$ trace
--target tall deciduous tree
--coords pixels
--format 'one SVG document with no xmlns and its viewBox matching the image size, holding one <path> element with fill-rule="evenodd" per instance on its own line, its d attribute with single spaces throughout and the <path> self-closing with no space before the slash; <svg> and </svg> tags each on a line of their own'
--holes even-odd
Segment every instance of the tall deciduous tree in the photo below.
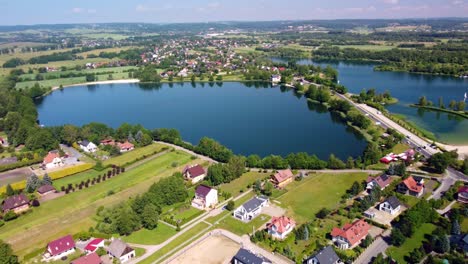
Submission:
<svg viewBox="0 0 468 264">
<path fill-rule="evenodd" d="M 12 250 L 10 245 L 1 240 L 0 241 L 0 263 L 5 264 L 15 264 L 19 263 L 18 258 L 17 256 L 13 254 L 13 250 Z"/>
</svg>

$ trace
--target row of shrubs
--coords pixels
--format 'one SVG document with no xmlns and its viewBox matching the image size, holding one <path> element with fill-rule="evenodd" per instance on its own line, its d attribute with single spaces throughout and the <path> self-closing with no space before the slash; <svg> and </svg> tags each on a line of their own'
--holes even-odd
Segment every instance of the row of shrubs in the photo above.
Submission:
<svg viewBox="0 0 468 264">
<path fill-rule="evenodd" d="M 42 158 L 35 158 L 37 159 L 33 159 L 25 161 L 20 161 L 15 163 L 9 164 L 4 165 L 0 166 L 0 172 L 3 172 L 11 170 L 18 168 L 24 167 L 39 163 L 42 161 Z"/>
<path fill-rule="evenodd" d="M 71 192 L 75 192 L 78 188 L 78 190 L 82 190 L 83 188 L 87 188 L 94 185 L 99 183 L 102 181 L 106 181 L 106 179 L 110 179 L 110 178 L 120 174 L 121 173 L 125 172 L 125 168 L 124 167 L 120 167 L 113 165 L 113 168 L 105 173 L 94 178 L 86 180 L 87 181 L 82 181 L 78 184 L 77 182 L 74 187 L 71 183 L 66 186 L 61 186 L 61 191 L 66 193 L 67 194 Z"/>
</svg>

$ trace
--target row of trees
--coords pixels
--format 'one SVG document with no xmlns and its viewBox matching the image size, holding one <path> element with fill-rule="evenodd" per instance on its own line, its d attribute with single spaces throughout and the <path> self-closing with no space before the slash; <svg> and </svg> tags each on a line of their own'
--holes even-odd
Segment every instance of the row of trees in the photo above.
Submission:
<svg viewBox="0 0 468 264">
<path fill-rule="evenodd" d="M 449 102 L 448 109 L 455 111 L 464 111 L 466 106 L 466 104 L 464 100 L 461 100 L 458 102 L 454 100 L 452 100 Z M 435 106 L 433 102 L 428 100 L 426 97 L 427 96 L 423 96 L 419 98 L 417 105 L 424 107 L 425 106 Z M 442 109 L 446 109 L 446 107 L 445 105 L 442 97 L 439 97 L 437 106 Z"/>
</svg>

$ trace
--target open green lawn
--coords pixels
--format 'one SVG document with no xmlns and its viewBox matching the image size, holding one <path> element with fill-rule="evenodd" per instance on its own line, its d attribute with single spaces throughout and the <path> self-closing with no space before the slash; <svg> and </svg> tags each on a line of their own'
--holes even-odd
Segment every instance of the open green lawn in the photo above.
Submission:
<svg viewBox="0 0 468 264">
<path fill-rule="evenodd" d="M 411 148 L 406 144 L 399 143 L 397 144 L 392 148 L 392 152 L 396 154 L 399 154 L 404 152 L 409 149 Z"/>
<path fill-rule="evenodd" d="M 189 201 L 188 205 L 187 203 L 180 207 L 175 209 L 175 210 L 170 212 L 170 214 L 174 215 L 174 220 L 176 221 L 180 220 L 181 222 L 179 223 L 184 224 L 199 216 L 205 212 L 205 211 L 200 210 L 195 208 L 191 206 Z M 194 196 L 192 195 L 191 194 L 190 199 Z"/>
<path fill-rule="evenodd" d="M 111 206 L 143 192 L 147 190 L 152 183 L 156 182 L 162 178 L 169 176 L 176 171 L 180 171 L 185 164 L 191 160 L 190 155 L 184 152 L 178 151 L 168 153 L 149 161 L 126 172 L 101 183 L 86 189 L 72 193 L 56 199 L 44 203 L 39 207 L 32 210 L 27 214 L 22 216 L 15 220 L 7 223 L 0 228 L 0 238 L 11 244 L 16 253 L 22 256 L 36 249 L 44 246 L 47 242 L 63 235 L 76 233 L 82 231 L 88 230 L 88 228 L 95 225 L 93 218 L 97 208 L 100 206 Z M 181 166 L 174 168 L 170 165 L 176 160 Z M 109 191 L 115 192 L 114 195 L 108 196 Z"/>
<path fill-rule="evenodd" d="M 110 72 L 119 73 L 127 71 L 133 69 L 137 69 L 137 67 L 135 66 L 126 66 L 122 67 L 109 67 L 93 69 L 78 70 L 80 71 L 74 70 L 61 71 L 42 73 L 41 75 L 45 77 L 45 78 L 53 76 L 58 77 L 60 77 L 60 75 L 73 73 L 76 74 L 100 74 Z M 18 77 L 22 78 L 28 78 L 33 79 L 37 76 L 37 72 L 28 74 L 30 73 L 23 74 Z"/>
<path fill-rule="evenodd" d="M 299 224 L 315 218 L 315 214 L 323 207 L 330 209 L 336 208 L 341 200 L 341 196 L 345 194 L 346 190 L 350 188 L 354 181 L 360 182 L 368 177 L 366 173 L 318 173 L 310 176 L 299 182 L 295 181 L 289 184 L 286 188 L 289 191 L 277 199 L 281 204 L 280 205 L 288 210 L 289 214 L 294 216 L 295 219 Z"/>
<path fill-rule="evenodd" d="M 146 250 L 144 248 L 134 247 L 135 251 L 137 257 L 142 256 L 144 253 L 145 255 Z"/>
<path fill-rule="evenodd" d="M 397 47 L 393 46 L 387 45 L 340 45 L 338 47 L 343 48 L 341 49 L 348 48 L 353 48 L 362 50 L 379 51 L 389 50 Z"/>
<path fill-rule="evenodd" d="M 172 250 L 179 246 L 185 245 L 185 243 L 189 243 L 194 240 L 203 235 L 206 232 L 202 232 L 206 229 L 209 228 L 208 224 L 201 222 L 196 225 L 192 228 L 184 233 L 156 252 L 144 260 L 139 262 L 139 264 L 148 264 L 153 263 L 164 255 L 168 253 Z"/>
<path fill-rule="evenodd" d="M 99 172 L 93 169 L 92 169 L 74 175 L 58 179 L 53 181 L 53 183 L 54 187 L 58 190 L 60 190 L 62 186 L 68 186 L 68 184 L 70 184 L 74 185 L 79 183 L 82 181 L 86 181 L 90 179 L 94 178 L 101 174 L 101 175 L 107 172 L 107 170 L 106 170 Z"/>
<path fill-rule="evenodd" d="M 139 158 L 152 155 L 156 152 L 160 152 L 163 148 L 168 146 L 166 146 L 162 144 L 154 143 L 147 146 L 139 148 L 137 148 L 131 151 L 127 152 L 115 157 L 113 157 L 103 162 L 104 166 L 112 164 L 116 165 L 121 166 L 128 162 L 132 162 Z"/>
<path fill-rule="evenodd" d="M 220 185 L 219 187 L 222 191 L 231 193 L 233 196 L 237 196 L 240 192 L 240 190 L 246 190 L 247 185 L 251 185 L 254 184 L 257 179 L 262 179 L 269 176 L 271 174 L 267 173 L 253 172 L 248 172 L 246 173 L 245 173 L 240 177 L 234 180 L 229 183 Z"/>
<path fill-rule="evenodd" d="M 159 223 L 157 227 L 153 230 L 143 229 L 133 233 L 130 235 L 122 238 L 125 242 L 138 244 L 149 245 L 154 245 L 159 244 L 166 240 L 170 237 L 177 233 L 175 229 L 163 223 Z"/>
<path fill-rule="evenodd" d="M 421 227 L 417 229 L 413 236 L 405 241 L 402 246 L 398 247 L 391 246 L 391 247 L 387 249 L 387 253 L 399 263 L 406 263 L 404 257 L 415 249 L 420 247 L 425 239 L 425 235 L 432 233 L 436 228 L 436 226 L 430 223 L 424 223 Z"/>
<path fill-rule="evenodd" d="M 253 230 L 257 230 L 259 228 L 264 224 L 269 221 L 270 221 L 271 217 L 267 215 L 263 214 L 261 214 L 251 221 L 247 223 L 245 223 L 237 219 L 232 216 L 228 216 L 219 222 L 219 224 L 215 225 L 215 228 L 219 228 L 228 230 L 240 236 L 247 234 L 252 234 Z"/>
</svg>

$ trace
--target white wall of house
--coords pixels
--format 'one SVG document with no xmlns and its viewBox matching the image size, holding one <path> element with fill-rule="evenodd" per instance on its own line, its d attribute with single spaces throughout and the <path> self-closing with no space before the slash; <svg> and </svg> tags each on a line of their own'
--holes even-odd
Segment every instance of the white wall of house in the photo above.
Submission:
<svg viewBox="0 0 468 264">
<path fill-rule="evenodd" d="M 207 194 L 205 203 L 205 207 L 211 207 L 217 204 L 218 202 L 218 191 L 214 189 L 210 189 L 212 190 Z"/>
<path fill-rule="evenodd" d="M 58 167 L 63 166 L 63 162 L 61 158 L 55 157 L 57 158 L 54 158 L 52 162 L 46 164 L 46 168 L 49 169 Z"/>
<path fill-rule="evenodd" d="M 47 261 L 53 261 L 60 260 L 62 257 L 67 256 L 74 253 L 75 252 L 75 248 L 73 248 L 69 250 L 57 255 L 51 256 L 50 257 L 45 260 Z M 51 251 L 49 247 L 48 249 L 49 255 Z"/>
<path fill-rule="evenodd" d="M 198 182 L 202 181 L 205 177 L 207 175 L 203 174 L 196 177 L 192 178 L 191 179 L 192 184 L 198 183 Z"/>
<path fill-rule="evenodd" d="M 133 259 L 136 255 L 135 250 L 132 251 L 128 253 L 129 254 L 124 255 L 119 258 L 120 262 L 123 263 L 131 259 L 132 257 Z"/>
<path fill-rule="evenodd" d="M 293 230 L 293 226 L 289 225 L 289 226 L 285 232 L 281 233 L 280 233 L 277 231 L 275 226 L 274 226 L 268 230 L 268 233 L 275 238 L 280 239 L 282 240 L 286 238 L 289 233 Z"/>
<path fill-rule="evenodd" d="M 338 237 L 333 237 L 332 240 L 339 249 L 345 250 L 349 248 L 350 246 L 349 242 L 344 238 L 340 236 L 336 236 Z"/>
<path fill-rule="evenodd" d="M 388 202 L 384 202 L 379 205 L 379 209 L 380 211 L 384 211 L 393 215 L 399 212 L 401 208 L 401 206 L 395 207 L 397 208 L 392 208 L 390 204 Z"/>
<path fill-rule="evenodd" d="M 96 152 L 97 150 L 97 146 L 92 142 L 88 142 L 90 143 L 86 146 L 84 146 L 80 144 L 80 148 L 85 152 L 90 153 Z"/>
</svg>

